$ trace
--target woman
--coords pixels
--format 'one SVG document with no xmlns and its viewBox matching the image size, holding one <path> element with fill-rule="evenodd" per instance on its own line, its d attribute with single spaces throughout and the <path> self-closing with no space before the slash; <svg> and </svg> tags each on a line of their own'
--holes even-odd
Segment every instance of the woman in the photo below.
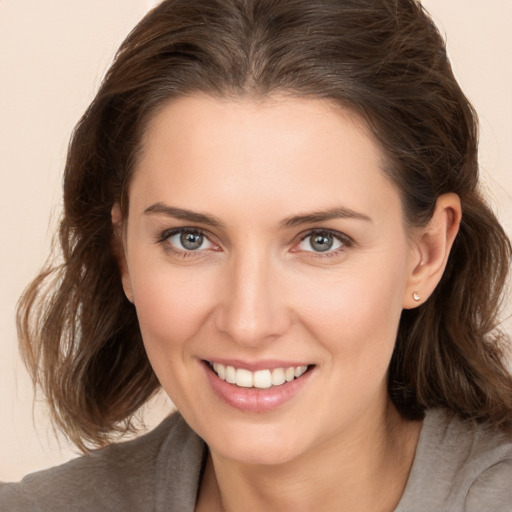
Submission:
<svg viewBox="0 0 512 512">
<path fill-rule="evenodd" d="M 511 243 L 478 191 L 476 116 L 453 77 L 441 36 L 419 3 L 409 0 L 208 0 L 167 0 L 148 14 L 125 40 L 97 96 L 78 125 L 69 150 L 64 183 L 64 215 L 59 233 L 65 263 L 42 273 L 23 295 L 18 315 L 23 353 L 34 380 L 44 391 L 57 425 L 81 448 L 104 447 L 60 467 L 0 487 L 1 510 L 158 510 L 199 511 L 266 510 L 345 511 L 508 510 L 512 501 L 512 382 L 504 361 L 505 337 L 496 329 L 499 306 L 510 265 Z M 149 434 L 128 443 L 108 445 L 112 434 L 130 429 L 130 417 L 162 386 L 179 410 Z"/>
</svg>

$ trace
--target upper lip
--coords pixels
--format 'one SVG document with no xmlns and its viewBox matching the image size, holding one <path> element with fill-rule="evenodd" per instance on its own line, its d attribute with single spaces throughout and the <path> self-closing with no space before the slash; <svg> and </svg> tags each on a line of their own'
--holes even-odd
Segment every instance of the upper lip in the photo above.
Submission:
<svg viewBox="0 0 512 512">
<path fill-rule="evenodd" d="M 285 368 L 305 366 L 310 366 L 312 363 L 298 361 L 284 360 L 271 360 L 249 361 L 237 359 L 211 358 L 203 359 L 209 363 L 216 363 L 221 364 L 224 366 L 231 366 L 235 368 L 242 368 L 253 372 L 255 371 L 268 369 L 271 370 L 278 368 Z"/>
</svg>

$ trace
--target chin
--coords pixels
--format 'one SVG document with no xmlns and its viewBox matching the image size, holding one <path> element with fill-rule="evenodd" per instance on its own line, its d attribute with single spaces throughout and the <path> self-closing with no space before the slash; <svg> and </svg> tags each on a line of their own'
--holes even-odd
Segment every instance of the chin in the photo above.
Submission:
<svg viewBox="0 0 512 512">
<path fill-rule="evenodd" d="M 212 453 L 217 454 L 223 458 L 232 460 L 243 464 L 258 465 L 278 465 L 285 464 L 299 457 L 307 448 L 297 439 L 292 439 L 288 436 L 283 436 L 282 430 L 276 433 L 272 431 L 274 429 L 265 429 L 243 428 L 238 434 L 232 431 L 226 436 L 221 439 L 212 439 L 207 443 Z"/>
</svg>

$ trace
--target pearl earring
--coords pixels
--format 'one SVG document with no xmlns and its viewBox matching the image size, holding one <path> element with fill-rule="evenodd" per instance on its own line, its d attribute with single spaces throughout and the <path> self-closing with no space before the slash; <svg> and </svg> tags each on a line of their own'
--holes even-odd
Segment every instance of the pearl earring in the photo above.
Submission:
<svg viewBox="0 0 512 512">
<path fill-rule="evenodd" d="M 414 301 L 419 302 L 421 300 L 420 295 L 416 292 L 415 291 L 412 295 L 412 296 L 414 300 Z"/>
</svg>

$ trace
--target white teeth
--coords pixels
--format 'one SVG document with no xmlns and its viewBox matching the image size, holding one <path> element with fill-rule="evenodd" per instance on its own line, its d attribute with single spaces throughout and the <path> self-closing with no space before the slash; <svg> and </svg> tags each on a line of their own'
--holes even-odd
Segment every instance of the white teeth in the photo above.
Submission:
<svg viewBox="0 0 512 512">
<path fill-rule="evenodd" d="M 246 387 L 248 388 L 253 386 L 253 377 L 252 373 L 248 370 L 244 369 L 237 369 L 236 372 L 236 385 L 240 387 Z"/>
<path fill-rule="evenodd" d="M 307 366 L 301 366 L 295 368 L 294 373 L 295 378 L 297 378 L 304 374 L 307 369 Z"/>
<path fill-rule="evenodd" d="M 264 389 L 270 388 L 272 385 L 272 378 L 270 370 L 260 370 L 253 373 L 253 386 L 257 388 Z"/>
<path fill-rule="evenodd" d="M 273 370 L 272 371 L 272 385 L 277 386 L 282 384 L 286 382 L 284 369 L 282 368 L 277 368 Z"/>
<path fill-rule="evenodd" d="M 235 384 L 236 382 L 236 372 L 235 368 L 231 366 L 226 366 L 228 367 L 225 367 L 225 381 L 231 384 Z M 220 372 L 219 375 L 220 377 Z"/>
<path fill-rule="evenodd" d="M 291 381 L 303 375 L 309 366 L 304 366 L 259 370 L 254 372 L 241 368 L 236 368 L 232 366 L 225 366 L 219 363 L 211 363 L 210 365 L 219 378 L 231 384 L 235 384 L 240 387 L 250 388 L 267 389 L 273 386 L 278 386 Z"/>
<path fill-rule="evenodd" d="M 292 367 L 290 367 L 285 370 L 285 378 L 287 382 L 288 382 L 292 381 L 295 377 L 295 369 Z"/>
<path fill-rule="evenodd" d="M 221 379 L 224 380 L 226 379 L 226 368 L 222 365 L 217 364 L 217 368 L 215 370 L 215 366 L 214 364 L 214 369 Z"/>
</svg>

